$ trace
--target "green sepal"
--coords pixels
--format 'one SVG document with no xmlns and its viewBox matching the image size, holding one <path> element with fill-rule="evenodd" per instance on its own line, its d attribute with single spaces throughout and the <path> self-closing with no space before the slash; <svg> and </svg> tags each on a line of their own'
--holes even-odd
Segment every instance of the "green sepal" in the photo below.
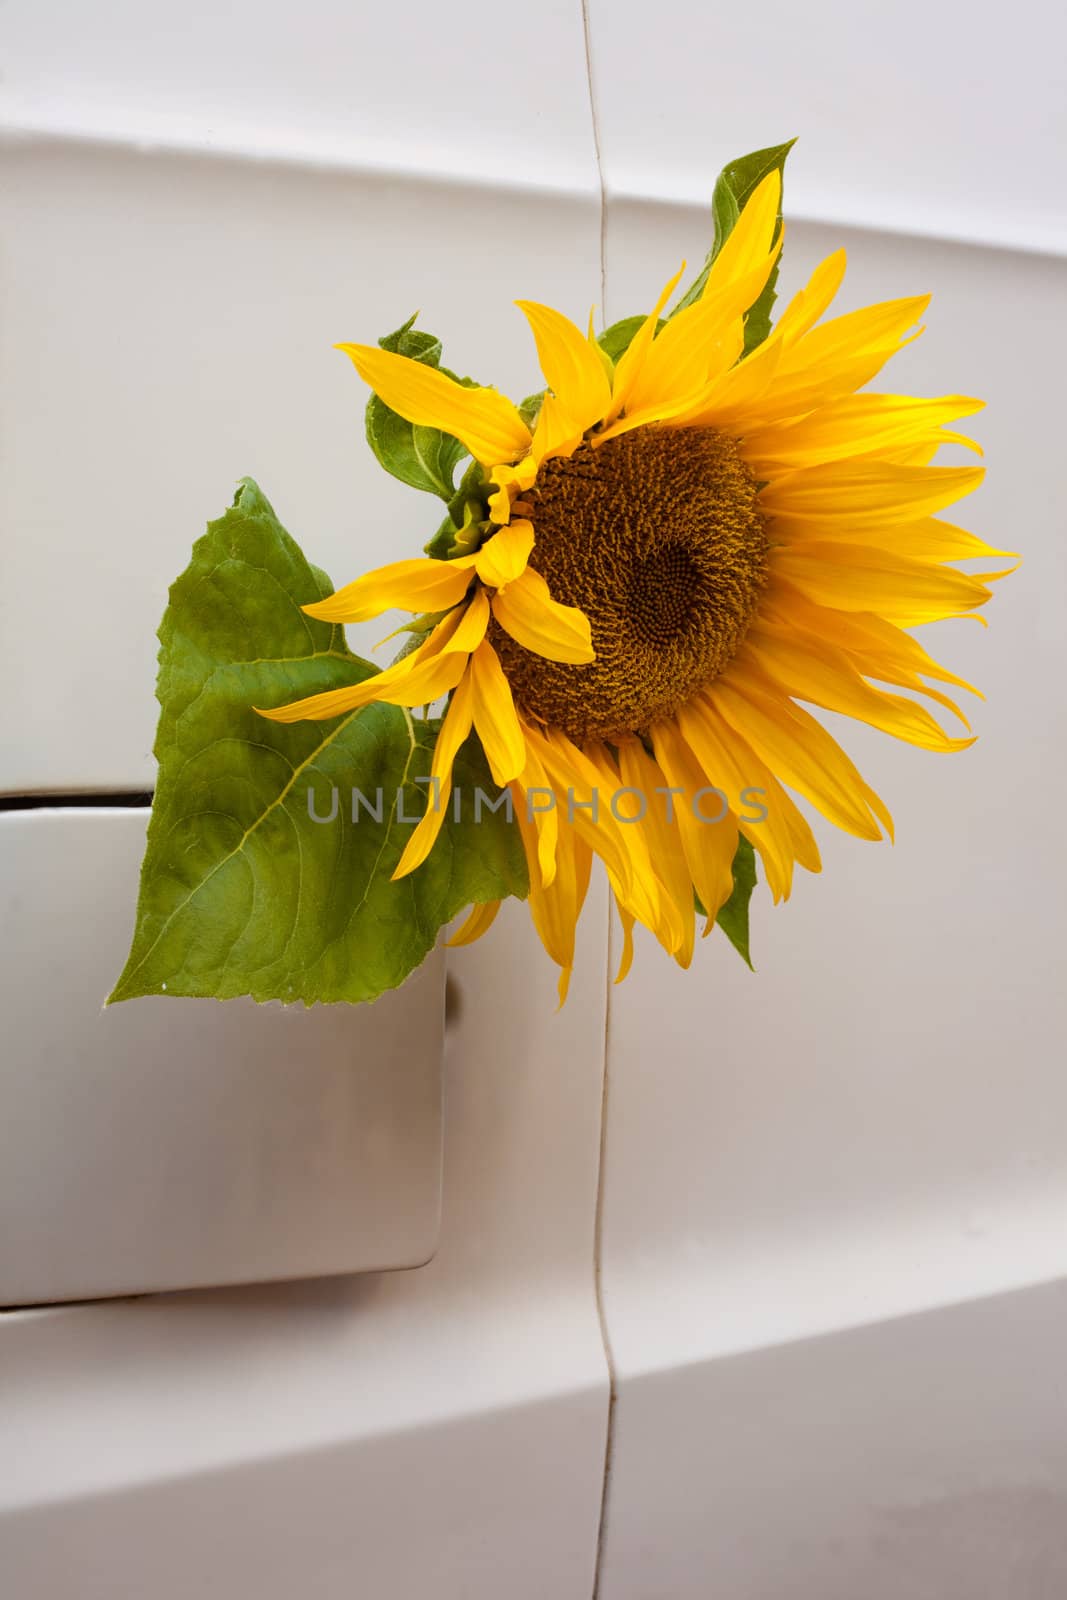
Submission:
<svg viewBox="0 0 1067 1600">
<path fill-rule="evenodd" d="M 464 507 L 462 520 L 455 532 L 452 548 L 449 552 L 449 558 L 471 554 L 480 548 L 486 537 L 490 526 L 484 514 L 485 508 L 474 500 L 468 500 Z"/>
<path fill-rule="evenodd" d="M 488 517 L 488 502 L 491 486 L 480 463 L 471 460 L 449 504 L 449 515 L 456 530 L 467 527 L 473 519 Z"/>
<path fill-rule="evenodd" d="M 714 232 L 713 243 L 701 271 L 671 311 L 671 317 L 696 302 L 701 296 L 711 268 L 752 194 L 766 175 L 776 169 L 784 174 L 784 165 L 790 150 L 796 141 L 792 139 L 783 144 L 766 148 L 736 159 L 725 166 L 715 184 L 712 201 Z M 776 262 L 765 287 L 746 315 L 744 353 L 748 354 L 764 341 L 770 331 L 770 315 L 775 300 L 779 263 Z M 782 216 L 779 212 L 775 234 L 776 239 L 782 228 Z"/>
<path fill-rule="evenodd" d="M 424 553 L 433 559 L 446 560 L 469 554 L 480 546 L 489 528 L 488 513 L 488 499 L 490 487 L 483 470 L 477 462 L 471 461 L 449 503 L 448 513 L 429 542 L 424 547 Z"/>
<path fill-rule="evenodd" d="M 715 922 L 723 931 L 750 969 L 754 970 L 750 954 L 749 911 L 751 897 L 757 880 L 755 854 L 752 846 L 743 835 L 739 835 L 732 866 L 733 888 L 731 895 L 721 908 Z M 694 890 L 694 900 L 697 913 L 706 917 L 706 910 Z"/>
<path fill-rule="evenodd" d="M 456 536 L 458 531 L 456 523 L 452 519 L 451 514 L 446 516 L 431 539 L 424 547 L 424 553 L 434 559 L 445 560 L 454 551 Z"/>
<path fill-rule="evenodd" d="M 254 711 L 363 680 L 377 669 L 348 651 L 341 628 L 308 617 L 300 607 L 334 591 L 328 578 L 308 563 L 254 483 L 244 480 L 231 507 L 196 543 L 189 567 L 173 586 L 160 630 L 158 782 L 150 820 L 131 952 L 110 1001 L 151 994 L 311 1002 L 367 1001 L 400 984 L 431 950 L 440 928 L 468 904 L 528 893 L 527 869 L 517 825 L 489 809 L 473 824 L 473 790 L 498 798 L 478 741 L 470 737 L 457 756 L 453 783 L 466 801 L 458 824 L 450 807 L 428 861 L 398 883 L 390 880 L 415 820 L 427 804 L 427 786 L 414 780 L 428 773 L 439 724 L 380 703 L 325 722 L 273 723 Z M 358 823 L 352 821 L 352 790 L 360 790 L 377 809 L 377 789 L 382 788 L 381 822 L 360 806 Z M 333 788 L 338 790 L 337 820 L 316 822 L 309 813 L 309 785 L 318 817 L 331 815 Z"/>
<path fill-rule="evenodd" d="M 388 407 L 376 394 L 372 394 L 366 407 L 366 435 L 368 443 L 382 466 L 396 478 L 414 488 L 436 494 L 448 502 L 455 492 L 453 482 L 455 466 L 469 452 L 459 440 L 437 429 L 412 424 Z M 382 349 L 403 355 L 439 370 L 442 348 L 439 338 L 413 327 L 417 312 L 401 327 L 377 341 Z"/>
</svg>

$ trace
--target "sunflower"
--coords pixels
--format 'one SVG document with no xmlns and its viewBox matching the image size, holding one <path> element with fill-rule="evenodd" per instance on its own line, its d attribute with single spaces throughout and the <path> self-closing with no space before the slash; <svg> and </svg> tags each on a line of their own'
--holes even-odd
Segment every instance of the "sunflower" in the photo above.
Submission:
<svg viewBox="0 0 1067 1600">
<path fill-rule="evenodd" d="M 948 426 L 982 407 L 975 399 L 858 392 L 916 332 L 929 297 L 899 299 L 822 321 L 844 277 L 843 250 L 821 263 L 760 346 L 745 355 L 745 316 L 767 286 L 781 248 L 780 175 L 774 170 L 757 187 L 691 303 L 660 321 L 682 272 L 673 276 L 617 361 L 557 310 L 523 300 L 547 388 L 532 430 L 511 400 L 398 353 L 363 345 L 339 345 L 384 404 L 410 423 L 444 431 L 468 450 L 483 488 L 481 521 L 457 534 L 447 559 L 403 559 L 366 574 L 305 611 L 334 624 L 363 621 L 395 607 L 418 614 L 421 643 L 383 671 L 361 682 L 262 713 L 278 721 L 333 718 L 378 700 L 412 708 L 449 696 L 432 759 L 433 799 L 408 841 L 394 876 L 409 874 L 427 857 L 444 819 L 456 752 L 474 729 L 497 785 L 509 787 L 529 866 L 531 916 L 566 990 L 593 855 L 603 862 L 626 934 L 620 977 L 630 968 L 634 922 L 643 923 L 683 967 L 691 962 L 699 907 L 706 933 L 731 893 L 739 834 L 758 852 L 774 901 L 789 897 L 795 865 L 819 872 L 819 849 L 790 789 L 838 827 L 865 840 L 893 834 L 889 810 L 805 704 L 854 718 L 927 750 L 957 751 L 974 741 L 948 735 L 914 693 L 936 702 L 969 726 L 941 685 L 972 688 L 936 663 L 907 629 L 972 612 L 989 598 L 994 571 L 975 576 L 946 563 L 1004 555 L 937 515 L 980 483 L 981 467 L 931 465 L 943 442 L 975 446 Z M 480 936 L 500 903 L 474 905 L 454 944 Z"/>
</svg>

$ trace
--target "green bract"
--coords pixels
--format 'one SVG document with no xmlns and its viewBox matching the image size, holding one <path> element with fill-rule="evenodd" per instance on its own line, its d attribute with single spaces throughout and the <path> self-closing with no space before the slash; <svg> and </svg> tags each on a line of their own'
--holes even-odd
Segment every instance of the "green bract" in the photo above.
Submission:
<svg viewBox="0 0 1067 1600">
<path fill-rule="evenodd" d="M 718 911 L 716 922 L 751 969 L 749 918 L 750 902 L 757 878 L 755 853 L 751 843 L 741 834 L 732 863 L 734 886 L 731 896 Z"/>
</svg>

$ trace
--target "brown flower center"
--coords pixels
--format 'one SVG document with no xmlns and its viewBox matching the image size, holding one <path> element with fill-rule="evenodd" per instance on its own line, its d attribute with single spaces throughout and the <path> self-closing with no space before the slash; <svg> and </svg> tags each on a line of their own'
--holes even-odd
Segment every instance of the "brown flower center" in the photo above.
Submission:
<svg viewBox="0 0 1067 1600">
<path fill-rule="evenodd" d="M 494 623 L 490 634 L 521 711 L 582 741 L 645 731 L 654 721 L 672 715 L 699 687 L 720 673 L 740 645 L 764 585 L 768 544 L 754 480 L 730 438 L 707 428 L 645 427 L 623 434 L 597 447 L 584 444 L 569 458 L 552 458 L 543 465 L 531 498 L 536 541 L 530 564 L 544 576 L 556 601 L 580 607 L 589 618 L 596 659 L 587 665 L 556 664 L 522 648 Z"/>
</svg>

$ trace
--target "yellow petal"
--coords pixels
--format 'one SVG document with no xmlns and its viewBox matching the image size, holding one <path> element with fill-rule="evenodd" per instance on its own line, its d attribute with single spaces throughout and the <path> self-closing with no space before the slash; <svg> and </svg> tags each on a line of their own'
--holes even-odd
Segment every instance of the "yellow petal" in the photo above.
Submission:
<svg viewBox="0 0 1067 1600">
<path fill-rule="evenodd" d="M 913 636 L 892 623 L 871 613 L 843 611 L 815 604 L 788 584 L 776 580 L 765 592 L 761 605 L 761 615 L 787 626 L 796 626 L 835 645 L 846 653 L 866 676 L 889 682 L 906 681 L 893 675 L 900 672 L 915 679 L 921 674 L 959 687 L 981 697 L 980 692 L 972 685 L 943 667 L 930 656 Z"/>
<path fill-rule="evenodd" d="M 569 319 L 550 307 L 529 301 L 517 301 L 529 322 L 536 342 L 539 360 L 544 377 L 574 429 L 582 433 L 605 417 L 611 402 L 611 387 L 599 352 Z"/>
<path fill-rule="evenodd" d="M 531 445 L 531 453 L 514 464 L 500 464 L 492 472 L 491 481 L 498 486 L 488 500 L 491 522 L 503 527 L 509 523 L 514 502 L 533 485 L 536 477 L 538 462 L 533 455 L 536 448 L 537 434 L 536 429 Z"/>
<path fill-rule="evenodd" d="M 660 314 L 673 292 L 685 269 L 685 262 L 663 288 L 654 308 L 638 330 L 616 366 L 611 405 L 604 419 L 607 424 L 613 422 L 627 404 L 632 389 L 638 378 L 655 334 Z"/>
<path fill-rule="evenodd" d="M 836 296 L 844 276 L 847 262 L 846 253 L 843 247 L 825 258 L 815 269 L 804 288 L 799 291 L 778 318 L 774 332 L 787 348 L 797 342 L 821 317 Z"/>
<path fill-rule="evenodd" d="M 554 878 L 559 828 L 558 798 L 536 753 L 531 730 L 524 724 L 527 761 L 520 778 L 510 786 L 516 813 L 521 812 L 523 822 L 530 826 L 523 830 L 524 844 L 528 844 L 527 859 L 531 880 L 546 888 Z"/>
<path fill-rule="evenodd" d="M 939 563 L 979 558 L 984 559 L 1006 557 L 1017 559 L 1016 553 L 993 547 L 970 532 L 940 519 L 928 518 L 893 528 L 890 545 L 894 552 L 914 559 Z"/>
<path fill-rule="evenodd" d="M 773 384 L 735 404 L 729 390 L 730 380 L 738 380 L 750 363 L 764 356 L 770 361 L 775 347 L 770 340 L 723 380 L 724 392 L 721 415 L 735 433 L 746 434 L 769 423 L 799 417 L 836 398 L 853 392 L 872 380 L 907 341 L 888 342 L 821 367 L 817 364 L 786 370 L 791 356 L 782 344 Z"/>
<path fill-rule="evenodd" d="M 617 828 L 628 858 L 633 885 L 622 884 L 606 862 L 610 882 L 619 902 L 650 930 L 668 953 L 674 955 L 683 945 L 685 934 L 684 912 L 676 904 L 663 876 L 663 863 L 655 852 L 659 837 L 649 813 L 659 802 L 653 794 L 623 798 L 620 791 L 626 787 L 612 755 L 604 743 L 593 741 L 582 752 L 596 770 L 600 809 Z M 631 808 L 635 798 L 643 803 L 644 817 L 639 819 Z"/>
<path fill-rule="evenodd" d="M 899 395 L 863 393 L 833 401 L 803 419 L 754 431 L 744 440 L 743 455 L 757 477 L 859 455 L 871 454 L 914 440 L 954 420 L 981 410 L 985 402 L 960 395 L 925 399 Z"/>
<path fill-rule="evenodd" d="M 973 738 L 950 739 L 925 709 L 904 697 L 888 694 L 869 685 L 844 655 L 825 642 L 798 630 L 783 630 L 761 622 L 751 628 L 736 659 L 740 667 L 750 658 L 791 696 L 863 722 L 917 747 L 944 752 L 963 750 L 973 744 Z"/>
<path fill-rule="evenodd" d="M 324 720 L 378 701 L 408 706 L 430 704 L 456 686 L 465 668 L 465 656 L 442 653 L 464 621 L 464 611 L 457 607 L 435 627 L 427 639 L 408 655 L 383 670 L 351 686 L 329 691 L 272 709 L 255 708 L 260 715 L 284 724 L 302 720 Z"/>
<path fill-rule="evenodd" d="M 695 941 L 695 911 L 693 886 L 686 861 L 678 820 L 668 821 L 662 794 L 657 792 L 667 787 L 665 776 L 637 738 L 622 741 L 618 750 L 619 769 L 622 785 L 633 789 L 644 798 L 644 816 L 628 826 L 642 830 L 649 854 L 659 878 L 677 913 L 681 928 L 681 937 L 671 953 L 683 969 L 690 965 Z M 617 982 L 625 976 L 629 963 L 625 956 Z M 626 909 L 620 906 L 625 928 Z M 632 937 L 629 944 L 632 957 Z"/>
<path fill-rule="evenodd" d="M 779 319 L 769 338 L 744 361 L 739 360 L 743 349 L 743 336 L 734 354 L 738 364 L 723 363 L 717 384 L 695 405 L 674 419 L 677 425 L 716 425 L 734 427 L 743 434 L 771 419 L 791 418 L 817 404 L 825 390 L 830 393 L 846 392 L 872 377 L 896 347 L 892 346 L 874 356 L 865 353 L 862 369 L 824 368 L 809 374 L 804 353 L 790 354 L 791 349 L 822 314 L 838 290 L 846 266 L 843 249 L 822 262 Z M 771 387 L 783 362 L 790 382 Z"/>
<path fill-rule="evenodd" d="M 456 754 L 472 729 L 472 700 L 471 675 L 468 671 L 460 681 L 454 692 L 437 737 L 429 776 L 431 780 L 426 811 L 411 835 L 392 876 L 395 881 L 415 870 L 428 856 L 437 838 L 444 820 L 452 785 L 452 769 Z"/>
<path fill-rule="evenodd" d="M 703 299 L 711 298 L 765 264 L 768 270 L 774 254 L 775 234 L 778 229 L 781 204 L 781 174 L 776 168 L 762 179 L 742 210 L 736 223 L 712 265 L 703 292 Z"/>
<path fill-rule="evenodd" d="M 500 909 L 502 902 L 497 900 L 472 905 L 469 914 L 458 930 L 445 941 L 446 947 L 452 948 L 471 944 L 484 935 L 492 925 Z"/>
<path fill-rule="evenodd" d="M 667 719 L 652 726 L 651 733 L 655 759 L 670 787 L 681 792 L 672 796 L 674 818 L 678 828 L 689 872 L 708 917 L 707 933 L 733 889 L 732 864 L 737 845 L 738 829 L 735 815 L 731 809 L 717 821 L 706 820 L 702 791 L 719 786 L 709 783 L 674 720 Z M 718 810 L 721 802 L 713 802 Z"/>
<path fill-rule="evenodd" d="M 563 810 L 559 831 L 560 841 L 566 834 L 577 832 L 600 857 L 622 892 L 646 925 L 654 927 L 658 914 L 658 888 L 643 881 L 635 870 L 635 858 L 629 850 L 620 825 L 611 814 L 608 796 L 602 795 L 603 782 L 597 768 L 586 753 L 580 750 L 558 730 L 539 731 L 527 726 L 527 742 L 540 761 Z"/>
<path fill-rule="evenodd" d="M 576 889 L 574 875 L 573 836 L 561 836 L 557 857 L 557 869 L 552 885 L 546 888 L 532 880 L 528 901 L 532 920 L 546 952 L 555 963 L 568 972 L 573 965 L 574 935 L 577 917 Z M 526 830 L 529 825 L 520 821 L 520 827 Z"/>
<path fill-rule="evenodd" d="M 565 1002 L 574 960 L 576 926 L 584 903 L 589 880 L 591 855 L 587 846 L 568 829 L 561 831 L 557 856 L 557 869 L 551 885 L 543 888 L 532 876 L 528 901 L 531 917 L 545 950 L 561 970 L 559 986 L 559 1004 Z M 516 812 L 524 838 L 531 826 L 521 812 Z M 527 842 L 527 854 L 533 846 Z"/>
<path fill-rule="evenodd" d="M 889 827 L 888 812 L 835 741 L 814 718 L 780 694 L 768 693 L 750 683 L 751 675 L 730 672 L 717 680 L 704 694 L 728 724 L 748 743 L 782 781 L 806 797 L 836 826 L 859 837 L 877 841 L 881 836 L 876 815 Z"/>
<path fill-rule="evenodd" d="M 616 907 L 623 933 L 623 946 L 617 971 L 614 981 L 616 985 L 624 981 L 632 967 L 634 952 L 634 942 L 633 933 L 636 920 L 615 895 Z M 692 894 L 689 899 L 692 903 Z"/>
<path fill-rule="evenodd" d="M 330 622 L 358 622 L 372 618 L 391 608 L 415 612 L 448 610 L 462 599 L 473 577 L 471 558 L 454 561 L 415 558 L 400 561 L 378 568 L 347 585 L 326 599 L 303 606 L 302 610 L 313 617 Z"/>
<path fill-rule="evenodd" d="M 488 508 L 491 521 L 498 526 L 506 526 L 510 520 L 512 497 L 512 491 L 510 483 L 504 482 L 488 496 Z M 494 482 L 499 482 L 498 477 L 494 477 Z"/>
<path fill-rule="evenodd" d="M 793 528 L 799 521 L 824 525 L 843 520 L 858 533 L 931 515 L 973 491 L 982 481 L 985 469 L 978 467 L 907 466 L 876 460 L 849 460 L 792 471 L 774 479 L 760 494 L 760 508 Z"/>
<path fill-rule="evenodd" d="M 710 297 L 706 291 L 701 300 L 672 317 L 653 340 L 627 399 L 625 425 L 631 427 L 658 420 L 669 420 L 700 403 L 701 392 L 728 368 L 744 348 L 743 315 L 759 296 L 774 265 L 780 245 L 738 279 Z M 624 430 L 618 421 L 598 437 L 598 441 Z M 732 331 L 732 341 L 725 336 Z"/>
<path fill-rule="evenodd" d="M 904 466 L 926 466 L 933 462 L 944 445 L 956 445 L 980 457 L 985 455 L 983 447 L 970 436 L 941 427 L 931 434 L 908 443 L 888 444 L 870 453 Z"/>
<path fill-rule="evenodd" d="M 532 468 L 529 482 L 523 486 L 527 488 L 533 483 L 536 469 L 544 460 L 554 456 L 570 456 L 582 441 L 582 430 L 573 423 L 568 413 L 552 393 L 548 393 L 544 396 L 535 427 L 530 449 L 530 460 Z"/>
<path fill-rule="evenodd" d="M 524 572 L 534 544 L 534 531 L 529 519 L 516 518 L 489 539 L 478 551 L 475 558 L 476 571 L 484 584 L 495 588 L 502 588 L 517 578 Z"/>
<path fill-rule="evenodd" d="M 930 304 L 929 294 L 882 302 L 842 315 L 804 333 L 802 338 L 791 340 L 783 338 L 788 348 L 787 371 L 821 365 L 899 340 L 914 328 Z M 787 322 L 786 333 L 796 332 Z"/>
<path fill-rule="evenodd" d="M 377 676 L 355 685 L 326 692 L 274 708 L 253 707 L 256 713 L 269 720 L 285 724 L 303 720 L 326 720 L 364 707 L 373 702 L 376 697 L 375 693 L 368 689 L 368 685 L 376 681 Z"/>
<path fill-rule="evenodd" d="M 488 599 L 483 588 L 477 587 L 460 615 L 452 635 L 441 643 L 441 654 L 458 653 L 469 655 L 477 648 L 485 636 L 490 616 Z"/>
<path fill-rule="evenodd" d="M 846 611 L 872 612 L 905 627 L 962 615 L 984 604 L 991 592 L 979 579 L 953 569 L 912 560 L 883 549 L 844 542 L 814 541 L 774 550 L 771 569 L 817 604 Z"/>
<path fill-rule="evenodd" d="M 378 685 L 374 700 L 408 707 L 430 705 L 456 687 L 466 668 L 466 658 L 461 654 L 442 653 L 421 662 L 406 676 L 382 686 L 379 680 L 386 675 L 381 673 L 376 679 L 368 680 L 368 689 L 372 683 Z"/>
<path fill-rule="evenodd" d="M 529 567 L 492 599 L 493 614 L 502 628 L 521 645 L 546 659 L 575 664 L 587 663 L 594 659 L 589 621 L 579 608 L 563 605 L 552 599 L 546 581 L 533 567 Z"/>
<path fill-rule="evenodd" d="M 382 671 L 351 685 L 317 694 L 273 708 L 253 707 L 256 713 L 270 720 L 286 724 L 304 720 L 326 720 L 353 710 L 361 709 L 377 700 L 382 687 L 387 689 L 411 678 L 424 662 L 425 643 L 405 658 Z M 438 659 L 435 651 L 431 659 Z"/>
<path fill-rule="evenodd" d="M 493 647 L 484 641 L 471 657 L 474 722 L 495 782 L 503 787 L 519 776 L 526 764 L 526 744 L 523 730 L 516 713 L 510 686 Z"/>
<path fill-rule="evenodd" d="M 376 702 L 383 702 L 406 706 L 429 705 L 455 686 L 466 665 L 461 656 L 437 656 L 417 663 L 413 655 L 397 665 L 405 672 L 390 668 L 355 685 L 318 694 L 290 704 L 270 709 L 255 707 L 257 713 L 273 721 L 288 723 L 304 720 L 326 720 Z"/>
<path fill-rule="evenodd" d="M 341 344 L 336 347 L 349 355 L 358 372 L 386 405 L 410 422 L 444 431 L 459 440 L 484 467 L 515 460 L 528 452 L 531 434 L 511 401 L 491 388 L 467 387 L 426 364 L 401 355 L 365 345 Z"/>
<path fill-rule="evenodd" d="M 737 807 L 739 830 L 760 853 L 774 902 L 790 898 L 795 861 L 817 873 L 821 866 L 818 849 L 809 825 L 766 765 L 722 718 L 705 694 L 688 701 L 676 714 L 680 733 L 709 780 L 728 794 Z M 761 808 L 767 813 L 759 819 Z"/>
<path fill-rule="evenodd" d="M 769 391 L 773 397 L 773 385 L 783 357 L 783 345 L 772 337 L 749 357 L 731 368 L 700 397 L 699 401 L 675 418 L 676 425 L 713 426 L 742 432 L 745 419 L 758 408 Z"/>
<path fill-rule="evenodd" d="M 772 387 L 733 419 L 745 434 L 779 421 L 797 417 L 857 389 L 872 380 L 891 357 L 922 330 L 913 326 L 929 300 L 928 296 L 883 303 L 833 320 L 790 342 L 788 322 L 783 317 L 770 339 L 742 365 L 742 369 L 781 344 L 781 357 Z"/>
</svg>

